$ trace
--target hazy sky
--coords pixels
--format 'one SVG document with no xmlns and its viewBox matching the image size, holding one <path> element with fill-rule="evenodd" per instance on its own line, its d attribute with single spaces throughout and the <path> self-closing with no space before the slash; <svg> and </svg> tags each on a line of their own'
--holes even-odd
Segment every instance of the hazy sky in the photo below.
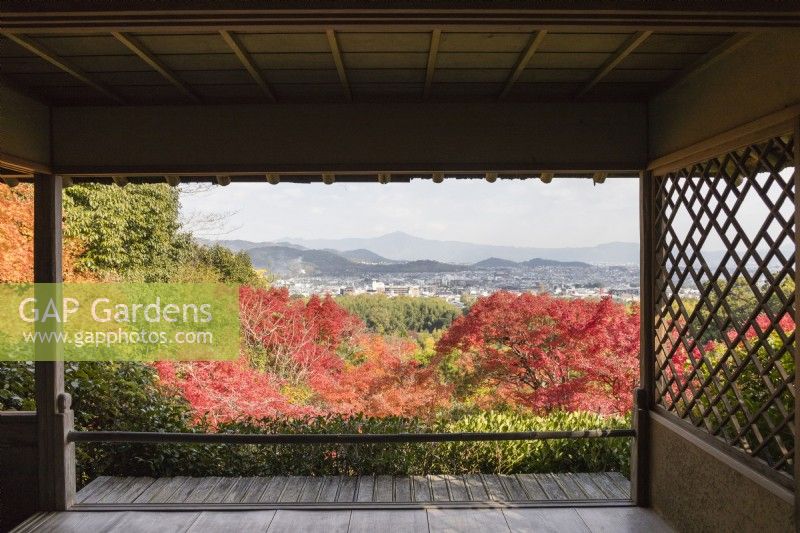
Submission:
<svg viewBox="0 0 800 533">
<path fill-rule="evenodd" d="M 296 184 L 284 183 L 273 186 L 266 183 L 236 184 L 184 193 L 181 200 L 186 224 L 198 237 L 271 241 L 286 237 L 310 238 L 372 237 L 395 231 L 401 231 L 425 238 L 520 246 L 554 247 L 583 246 L 615 241 L 638 242 L 638 183 L 636 179 L 608 179 L 604 184 L 594 186 L 591 180 L 556 178 L 548 185 L 536 180 L 500 180 L 491 184 L 481 180 L 447 180 L 439 185 L 427 180 L 382 185 L 375 183 Z M 227 215 L 222 222 L 208 220 L 209 215 Z"/>
</svg>

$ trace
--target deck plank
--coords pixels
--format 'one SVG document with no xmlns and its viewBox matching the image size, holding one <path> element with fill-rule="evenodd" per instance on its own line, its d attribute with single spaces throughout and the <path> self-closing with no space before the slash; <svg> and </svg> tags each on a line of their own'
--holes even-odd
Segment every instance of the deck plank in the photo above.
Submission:
<svg viewBox="0 0 800 533">
<path fill-rule="evenodd" d="M 649 509 L 629 507 L 590 508 L 578 508 L 577 512 L 593 533 L 639 532 L 658 533 L 669 533 L 673 531 L 656 513 Z"/>
<path fill-rule="evenodd" d="M 597 475 L 604 475 L 611 479 L 614 484 L 620 489 L 622 493 L 625 498 L 630 498 L 630 480 L 618 472 L 608 472 L 604 473 L 600 473 Z"/>
<path fill-rule="evenodd" d="M 537 481 L 535 476 L 531 474 L 517 474 L 517 478 L 524 489 L 529 499 L 537 501 L 542 500 L 548 500 L 548 498 L 544 491 Z"/>
<path fill-rule="evenodd" d="M 482 474 L 481 476 L 486 487 L 490 500 L 495 501 L 509 501 L 509 496 L 498 476 L 494 474 Z"/>
<path fill-rule="evenodd" d="M 456 532 L 461 533 L 484 533 L 488 532 L 497 533 L 510 530 L 503 514 L 499 509 L 428 509 L 427 513 L 430 533 Z"/>
<path fill-rule="evenodd" d="M 90 503 L 95 501 L 95 497 L 100 489 L 107 484 L 111 483 L 112 477 L 110 476 L 98 476 L 79 491 L 76 496 L 76 502 L 81 503 L 85 502 Z"/>
<path fill-rule="evenodd" d="M 561 474 L 550 474 L 559 484 L 567 495 L 568 499 L 573 500 L 584 500 L 588 497 L 581 489 L 574 478 L 573 478 L 568 474 L 559 473 Z"/>
<path fill-rule="evenodd" d="M 183 533 L 192 526 L 199 516 L 200 512 L 165 512 L 143 511 L 130 511 L 124 513 L 120 521 L 115 524 L 114 528 L 120 532 L 133 533 L 146 533 L 157 531 L 160 533 Z"/>
<path fill-rule="evenodd" d="M 316 502 L 324 482 L 324 478 L 317 476 L 311 476 L 306 478 L 298 499 L 299 502 Z"/>
<path fill-rule="evenodd" d="M 98 477 L 78 493 L 78 502 L 82 504 L 167 503 L 171 504 L 192 503 L 324 503 L 357 502 L 361 503 L 494 501 L 498 502 L 616 500 L 629 500 L 629 482 L 621 473 L 594 473 L 524 474 L 488 474 L 405 476 L 377 475 L 347 476 L 269 476 L 247 477 L 209 477 L 197 478 L 181 476 L 154 479 L 146 477 Z"/>
<path fill-rule="evenodd" d="M 323 485 L 318 496 L 317 502 L 335 502 L 336 500 L 342 478 L 341 476 L 326 476 L 323 481 Z"/>
<path fill-rule="evenodd" d="M 595 499 L 600 500 L 609 498 L 593 480 L 593 475 L 588 473 L 571 474 L 577 484 L 578 484 L 589 499 Z"/>
<path fill-rule="evenodd" d="M 267 502 L 272 503 L 284 501 L 292 502 L 297 501 L 304 479 L 291 476 L 272 476 L 259 479 L 264 488 L 257 499 L 258 502 Z"/>
<path fill-rule="evenodd" d="M 347 510 L 323 511 L 304 511 L 278 510 L 267 530 L 268 533 L 304 533 L 308 532 L 331 533 L 346 533 L 349 525 L 351 511 Z"/>
<path fill-rule="evenodd" d="M 205 478 L 190 477 L 175 491 L 170 496 L 163 501 L 166 503 L 182 503 L 186 502 L 193 492 L 198 489 L 203 482 Z"/>
<path fill-rule="evenodd" d="M 374 476 L 369 475 L 365 476 L 358 476 L 358 482 L 356 494 L 356 502 L 372 502 L 374 495 L 375 480 Z"/>
<path fill-rule="evenodd" d="M 395 476 L 393 480 L 394 486 L 394 501 L 399 502 L 412 502 L 412 487 L 411 478 L 408 476 Z"/>
<path fill-rule="evenodd" d="M 481 477 L 479 474 L 469 474 L 464 476 L 464 479 L 468 489 L 472 501 L 485 501 L 489 499 L 488 493 Z"/>
<path fill-rule="evenodd" d="M 393 479 L 391 475 L 378 475 L 375 480 L 374 497 L 374 502 L 390 502 L 394 501 Z"/>
<path fill-rule="evenodd" d="M 119 495 L 116 501 L 120 503 L 131 503 L 145 490 L 155 482 L 155 479 L 150 477 L 138 477 L 130 484 L 129 484 L 125 491 L 120 494 Z"/>
<path fill-rule="evenodd" d="M 256 478 L 248 492 L 248 496 L 244 500 L 262 503 L 274 503 L 278 502 L 286 485 L 290 478 L 286 476 L 272 476 L 268 477 L 260 477 Z"/>
<path fill-rule="evenodd" d="M 534 531 L 538 533 L 591 533 L 589 529 L 575 509 L 563 508 L 535 509 L 533 508 L 503 509 L 502 511 L 512 532 L 519 533 Z"/>
<path fill-rule="evenodd" d="M 397 532 L 422 532 L 428 530 L 427 516 L 425 509 L 416 509 L 414 510 L 353 510 L 351 515 L 348 533 L 371 533 L 392 531 Z"/>
<path fill-rule="evenodd" d="M 443 476 L 447 483 L 450 495 L 451 501 L 469 501 L 470 499 L 465 482 L 462 476 L 447 475 Z"/>
<path fill-rule="evenodd" d="M 179 476 L 168 478 L 158 478 L 135 499 L 133 503 L 164 503 L 172 494 L 178 490 L 181 485 L 189 479 L 189 477 Z"/>
<path fill-rule="evenodd" d="M 184 501 L 188 503 L 197 503 L 204 502 L 211 493 L 215 490 L 217 486 L 223 478 L 217 477 L 208 477 L 204 478 L 201 478 L 202 480 L 192 493 L 188 495 Z"/>
<path fill-rule="evenodd" d="M 337 502 L 354 502 L 358 483 L 358 478 L 353 476 L 345 476 L 341 481 L 336 499 Z"/>
<path fill-rule="evenodd" d="M 518 479 L 514 475 L 502 474 L 498 474 L 498 477 L 509 495 L 510 501 L 524 501 L 528 499 L 528 497 L 524 489 Z"/>
<path fill-rule="evenodd" d="M 305 476 L 289 476 L 284 488 L 278 499 L 279 502 L 296 502 L 298 501 L 303 488 L 308 478 Z"/>
<path fill-rule="evenodd" d="M 197 519 L 188 530 L 187 533 L 204 533 L 208 532 L 221 533 L 240 533 L 253 531 L 265 532 L 277 512 L 272 510 L 261 510 L 259 511 L 210 511 L 202 512 Z"/>
<path fill-rule="evenodd" d="M 273 477 L 261 476 L 247 478 L 249 481 L 245 487 L 240 487 L 239 503 L 256 503 L 268 501 L 272 502 L 276 500 L 264 498 L 264 494 L 268 486 L 274 479 Z"/>
<path fill-rule="evenodd" d="M 427 476 L 412 476 L 412 485 L 413 483 L 412 491 L 414 502 L 428 502 L 432 501 L 432 496 L 429 482 Z"/>
<path fill-rule="evenodd" d="M 137 478 L 130 476 L 115 478 L 110 484 L 105 487 L 102 493 L 98 495 L 96 502 L 99 503 L 115 503 L 119 502 L 119 498 L 123 495 L 128 488 Z"/>
<path fill-rule="evenodd" d="M 555 480 L 552 476 L 545 474 L 533 474 L 536 480 L 542 488 L 545 494 L 549 500 L 567 500 L 568 497 L 560 485 Z"/>
<path fill-rule="evenodd" d="M 251 493 L 250 488 L 257 478 L 253 477 L 240 477 L 233 485 L 228 492 L 222 499 L 223 503 L 241 503 Z"/>
<path fill-rule="evenodd" d="M 228 494 L 241 478 L 242 477 L 222 477 L 216 487 L 208 495 L 204 501 L 208 503 L 222 503 Z"/>
<path fill-rule="evenodd" d="M 40 531 L 64 533 L 81 533 L 97 531 L 113 531 L 116 524 L 123 518 L 123 513 L 117 512 L 99 512 L 89 511 L 87 512 L 72 512 L 50 513 L 40 521 L 34 522 L 26 522 L 21 526 L 27 526 L 22 531 Z"/>
<path fill-rule="evenodd" d="M 450 501 L 450 496 L 445 478 L 443 476 L 435 475 L 429 475 L 428 477 L 434 501 Z"/>
<path fill-rule="evenodd" d="M 602 473 L 594 477 L 593 476 L 593 481 L 607 494 L 609 498 L 616 499 L 623 499 L 629 497 L 613 482 L 611 478 Z"/>
</svg>

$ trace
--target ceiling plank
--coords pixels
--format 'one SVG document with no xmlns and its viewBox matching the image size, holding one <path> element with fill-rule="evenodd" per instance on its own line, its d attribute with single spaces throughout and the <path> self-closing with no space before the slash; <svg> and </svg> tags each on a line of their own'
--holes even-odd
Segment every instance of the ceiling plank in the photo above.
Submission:
<svg viewBox="0 0 800 533">
<path fill-rule="evenodd" d="M 628 39 L 621 46 L 600 68 L 595 75 L 579 92 L 576 96 L 579 97 L 583 96 L 587 93 L 598 83 L 604 78 L 621 62 L 648 38 L 654 32 L 650 31 L 643 31 L 635 33 Z"/>
<path fill-rule="evenodd" d="M 278 101 L 274 92 L 248 52 L 244 48 L 236 35 L 223 29 L 220 33 L 223 39 L 231 49 L 248 72 L 261 89 L 264 94 L 273 102 Z"/>
<path fill-rule="evenodd" d="M 660 89 L 660 93 L 681 84 L 693 76 L 704 70 L 725 56 L 752 40 L 759 33 L 738 33 L 718 45 L 689 65 L 666 83 Z"/>
<path fill-rule="evenodd" d="M 352 93 L 345 69 L 342 56 L 335 32 L 333 29 L 327 29 L 326 34 L 327 38 L 336 67 L 340 81 L 345 92 L 345 95 L 348 101 L 352 101 Z"/>
<path fill-rule="evenodd" d="M 134 37 L 128 34 L 114 31 L 110 34 L 129 49 L 174 86 L 182 93 L 191 100 L 196 103 L 201 103 L 201 99 L 184 83 L 165 65 L 154 55 L 145 48 L 143 44 Z"/>
<path fill-rule="evenodd" d="M 518 59 L 498 99 L 503 100 L 508 94 L 513 86 L 527 66 L 547 34 L 546 30 L 541 30 L 532 35 L 528 44 Z"/>
<path fill-rule="evenodd" d="M 110 99 L 120 104 L 125 103 L 123 99 L 104 85 L 92 79 L 84 72 L 79 68 L 73 65 L 63 58 L 39 44 L 22 35 L 0 32 L 3 36 L 7 38 L 56 67 L 95 89 Z"/>
<path fill-rule="evenodd" d="M 433 80 L 436 65 L 439 46 L 441 38 L 441 29 L 434 29 L 431 34 L 429 51 L 426 69 L 426 73 L 425 84 L 423 94 L 423 99 L 427 100 L 429 96 Z"/>
</svg>

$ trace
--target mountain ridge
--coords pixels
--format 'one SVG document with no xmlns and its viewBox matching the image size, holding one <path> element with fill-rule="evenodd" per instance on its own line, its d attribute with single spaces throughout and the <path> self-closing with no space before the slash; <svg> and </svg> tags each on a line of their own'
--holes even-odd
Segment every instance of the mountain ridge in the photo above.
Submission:
<svg viewBox="0 0 800 533">
<path fill-rule="evenodd" d="M 357 262 L 331 250 L 302 249 L 285 246 L 272 245 L 245 249 L 255 268 L 262 268 L 279 275 L 290 276 L 315 275 L 361 275 L 366 276 L 383 274 L 416 273 L 435 273 L 458 272 L 468 270 L 483 270 L 493 268 L 518 268 L 557 267 L 590 268 L 589 263 L 573 262 L 563 262 L 536 258 L 522 262 L 514 262 L 505 260 L 483 261 L 472 265 L 454 264 L 431 260 L 418 260 L 402 262 L 397 261 L 385 262 Z M 367 257 L 371 258 L 378 257 L 371 253 Z M 356 254 L 358 258 L 364 254 Z"/>
<path fill-rule="evenodd" d="M 574 261 L 592 264 L 611 264 L 626 265 L 639 264 L 639 244 L 630 242 L 611 242 L 585 247 L 565 247 L 559 248 L 506 246 L 420 238 L 398 231 L 372 238 L 314 239 L 283 238 L 273 241 L 257 242 L 240 240 L 220 241 L 215 242 L 237 250 L 244 250 L 277 244 L 308 249 L 350 252 L 365 250 L 389 261 L 401 261 L 432 260 L 447 263 L 471 265 L 491 258 L 518 262 L 529 261 L 534 258 L 564 262 Z"/>
</svg>

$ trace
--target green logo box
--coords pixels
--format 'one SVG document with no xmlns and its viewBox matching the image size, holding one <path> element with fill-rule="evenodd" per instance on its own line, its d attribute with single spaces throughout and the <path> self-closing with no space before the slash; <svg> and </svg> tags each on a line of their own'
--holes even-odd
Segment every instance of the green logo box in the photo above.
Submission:
<svg viewBox="0 0 800 533">
<path fill-rule="evenodd" d="M 0 361 L 93 361 L 226 360 L 235 359 L 239 353 L 239 289 L 237 285 L 212 283 L 183 284 L 135 283 L 63 283 L 59 284 L 0 284 Z"/>
</svg>

